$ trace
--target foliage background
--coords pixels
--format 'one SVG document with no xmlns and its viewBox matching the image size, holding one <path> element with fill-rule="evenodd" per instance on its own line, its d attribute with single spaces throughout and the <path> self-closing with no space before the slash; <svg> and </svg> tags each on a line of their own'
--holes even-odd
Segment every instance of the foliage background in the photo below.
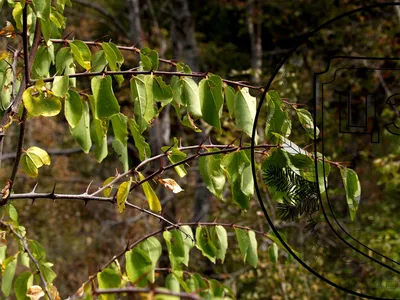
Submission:
<svg viewBox="0 0 400 300">
<path fill-rule="evenodd" d="M 76 0 L 72 8 L 66 8 L 67 27 L 64 33 L 81 40 L 107 40 L 128 45 L 146 46 L 157 49 L 161 57 L 183 59 L 195 71 L 210 71 L 228 79 L 248 81 L 260 86 L 267 81 L 273 69 L 282 57 L 300 37 L 320 24 L 341 13 L 367 3 L 363 1 L 238 1 L 177 1 L 138 0 L 122 1 L 94 1 Z M 104 262 L 125 246 L 128 241 L 132 241 L 159 227 L 158 221 L 143 216 L 134 211 L 127 211 L 121 216 L 113 206 L 92 202 L 85 207 L 80 203 L 38 200 L 33 204 L 23 201 L 16 203 L 21 221 L 29 230 L 30 237 L 39 240 L 47 250 L 49 260 L 55 263 L 54 271 L 58 274 L 55 282 L 62 296 L 70 294 Z M 338 149 L 334 147 L 335 139 L 327 139 L 327 148 L 333 151 L 330 158 L 355 163 L 358 173 L 377 176 L 370 181 L 362 181 L 362 198 L 356 222 L 369 235 L 371 248 L 390 247 L 389 252 L 395 255 L 399 254 L 399 219 L 391 213 L 398 210 L 399 176 L 399 142 L 387 135 L 387 149 L 362 148 L 351 143 Z M 318 280 L 295 263 L 285 264 L 283 259 L 276 265 L 269 260 L 266 241 L 259 240 L 259 266 L 256 270 L 243 265 L 238 248 L 229 249 L 228 260 L 223 266 L 211 264 L 203 259 L 198 259 L 199 268 L 205 270 L 206 275 L 223 280 L 231 286 L 239 299 L 313 299 L 346 298 L 344 294 Z M 26 138 L 25 145 L 36 145 L 45 149 L 70 149 L 72 153 L 52 155 L 52 166 L 42 169 L 37 191 L 50 191 L 56 181 L 58 192 L 83 192 L 91 181 L 98 187 L 120 167 L 116 154 L 109 155 L 103 164 L 97 164 L 93 156 L 83 154 L 70 134 L 63 117 L 31 119 Z M 359 27 L 358 21 L 369 16 L 357 15 L 357 20 L 344 27 L 340 24 L 333 26 L 334 36 L 327 29 L 316 36 L 289 61 L 273 86 L 281 96 L 302 104 L 311 109 L 312 87 L 302 84 L 309 81 L 310 73 L 329 56 L 339 53 L 354 54 L 362 51 L 358 48 L 349 49 L 346 39 L 358 36 L 362 40 L 352 45 L 364 45 L 366 37 L 377 33 L 372 23 Z M 194 162 L 188 170 L 190 174 L 178 182 L 186 191 L 175 196 L 159 188 L 158 192 L 168 219 L 186 221 L 196 220 L 211 221 L 216 218 L 265 231 L 269 228 L 260 210 L 257 199 L 252 199 L 250 209 L 244 214 L 232 203 L 219 201 L 208 193 L 198 176 L 197 166 Z M 389 28 L 380 35 L 381 44 L 369 45 L 364 52 L 396 53 L 399 48 L 399 36 L 394 29 L 400 21 L 400 17 L 394 9 L 387 11 L 387 18 L 380 26 Z M 182 127 L 171 112 L 170 121 L 159 124 L 148 134 L 154 153 L 161 150 L 157 140 L 164 142 L 166 126 L 170 126 L 171 133 L 193 144 L 204 138 Z M 12 168 L 12 160 L 5 158 L 15 149 L 17 132 L 8 133 L 4 142 L 1 179 L 5 181 Z M 239 135 L 230 131 L 232 125 L 227 118 L 222 121 L 222 132 L 209 132 L 214 142 L 229 143 Z M 282 224 L 281 228 L 291 227 L 289 239 L 294 248 L 302 246 L 296 236 L 305 232 L 304 224 Z M 14 189 L 27 191 L 32 188 L 36 182 L 20 172 Z M 124 85 L 116 94 L 123 109 L 129 109 L 129 86 Z M 373 271 L 366 269 L 366 284 L 375 285 L 385 295 L 385 282 L 367 275 Z M 134 193 L 131 197 L 138 206 L 145 201 L 141 193 Z M 329 128 L 335 126 L 335 116 L 331 115 L 325 127 L 329 136 Z M 347 205 L 339 198 L 342 215 L 347 218 Z M 132 147 L 129 154 L 132 162 L 138 162 L 138 155 Z M 127 61 L 134 65 L 139 57 L 128 53 Z M 78 87 L 83 90 L 90 88 L 90 82 L 83 80 Z M 341 187 L 340 178 L 336 176 L 332 181 L 332 187 Z M 191 22 L 180 19 L 183 13 L 191 13 Z M 1 21 L 11 13 L 5 8 L 1 13 Z M 390 111 L 384 110 L 382 115 L 392 119 Z M 305 146 L 301 136 L 297 136 L 300 145 Z M 193 30 L 194 40 L 186 36 Z M 0 40 L 1 48 L 5 48 L 5 40 Z M 255 50 L 258 46 L 262 48 L 261 54 Z"/>
</svg>

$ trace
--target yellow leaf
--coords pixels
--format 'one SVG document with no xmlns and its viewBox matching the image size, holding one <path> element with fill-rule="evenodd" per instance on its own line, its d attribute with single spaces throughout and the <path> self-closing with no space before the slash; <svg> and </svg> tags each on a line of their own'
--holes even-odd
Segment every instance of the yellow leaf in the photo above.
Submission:
<svg viewBox="0 0 400 300">
<path fill-rule="evenodd" d="M 27 292 L 26 295 L 28 297 L 32 300 L 37 300 L 44 296 L 45 294 L 40 286 L 36 285 L 34 285 L 30 287 Z"/>
<path fill-rule="evenodd" d="M 53 300 L 61 300 L 61 298 L 57 289 L 56 286 L 55 287 L 52 283 L 50 289 L 50 294 Z"/>
<path fill-rule="evenodd" d="M 150 182 L 145 181 L 142 185 L 143 190 L 147 199 L 149 204 L 150 210 L 154 211 L 158 213 L 161 212 L 162 208 L 159 200 L 157 196 L 149 183 Z M 143 175 L 139 172 L 138 172 L 140 180 L 144 180 L 145 179 Z"/>
<path fill-rule="evenodd" d="M 129 181 L 123 182 L 119 187 L 117 193 L 117 204 L 119 213 L 121 213 L 124 211 L 125 207 L 125 201 L 126 201 L 128 197 L 131 184 L 132 180 L 132 178 L 130 178 Z"/>
<path fill-rule="evenodd" d="M 109 187 L 103 190 L 103 193 L 105 197 L 109 197 L 111 193 L 113 185 L 110 185 Z M 115 179 L 115 176 L 113 176 L 108 178 L 104 181 L 103 186 L 103 187 L 107 185 L 113 180 Z"/>
<path fill-rule="evenodd" d="M 177 183 L 176 181 L 170 178 L 165 178 L 167 179 L 158 179 L 158 181 L 171 191 L 176 194 L 182 191 L 184 191 Z"/>
</svg>

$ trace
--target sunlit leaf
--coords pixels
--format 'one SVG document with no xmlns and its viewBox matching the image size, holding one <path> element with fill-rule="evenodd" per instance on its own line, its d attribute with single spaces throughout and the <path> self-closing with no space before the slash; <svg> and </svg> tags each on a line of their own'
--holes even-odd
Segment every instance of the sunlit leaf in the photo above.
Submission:
<svg viewBox="0 0 400 300">
<path fill-rule="evenodd" d="M 33 282 L 33 274 L 30 272 L 26 271 L 18 276 L 15 281 L 14 286 L 14 292 L 17 299 L 18 300 L 25 300 L 30 299 L 26 296 L 28 289 L 32 286 Z"/>
<path fill-rule="evenodd" d="M 85 153 L 89 153 L 92 144 L 90 132 L 90 115 L 88 102 L 84 101 L 82 102 L 83 106 L 82 116 L 79 121 L 74 128 L 70 128 L 70 130 L 73 136 L 79 145 Z"/>
<path fill-rule="evenodd" d="M 158 66 L 158 54 L 157 52 L 146 47 L 145 47 L 140 50 L 140 57 L 143 67 L 144 70 L 146 71 L 157 70 Z"/>
<path fill-rule="evenodd" d="M 150 210 L 160 213 L 159 212 L 163 211 L 159 200 L 153 189 L 148 181 L 146 181 L 141 184 L 147 200 L 149 205 Z M 139 178 L 141 181 L 145 179 L 145 177 L 139 172 L 138 171 L 139 177 Z"/>
<path fill-rule="evenodd" d="M 69 80 L 67 76 L 55 76 L 53 82 L 53 86 L 52 91 L 56 97 L 65 97 L 68 90 L 69 84 Z"/>
<path fill-rule="evenodd" d="M 360 202 L 361 190 L 361 188 L 357 173 L 353 170 L 348 168 L 342 168 L 340 169 L 342 178 L 346 193 L 346 198 L 350 213 L 351 221 L 355 221 L 354 220 L 358 206 Z"/>
<path fill-rule="evenodd" d="M 222 79 L 218 76 L 210 74 L 206 78 L 200 81 L 199 88 L 199 94 L 201 106 L 202 114 L 204 121 L 213 126 L 221 130 L 220 118 L 221 118 L 223 104 L 224 100 L 222 92 Z"/>
<path fill-rule="evenodd" d="M 79 65 L 81 65 L 84 69 L 89 70 L 91 67 L 91 52 L 88 46 L 83 42 L 79 40 L 75 40 L 71 42 L 70 41 L 69 45 L 72 51 L 73 56 Z"/>
<path fill-rule="evenodd" d="M 96 116 L 101 119 L 104 118 L 108 118 L 120 112 L 120 107 L 112 89 L 112 80 L 111 76 L 107 76 L 103 77 L 99 76 L 95 76 L 91 81 L 91 87 L 93 92 L 94 100 L 94 108 L 96 112 Z"/>
<path fill-rule="evenodd" d="M 99 287 L 101 289 L 105 289 L 116 288 L 120 287 L 121 283 L 121 275 L 115 270 L 110 268 L 106 268 L 97 274 L 97 278 Z M 111 300 L 115 299 L 115 295 L 113 294 L 102 294 L 99 299 L 107 300 Z"/>
<path fill-rule="evenodd" d="M 258 260 L 257 245 L 257 241 L 255 237 L 255 233 L 251 230 L 247 231 L 244 230 L 236 227 L 235 230 L 236 235 L 241 253 L 243 257 L 243 261 L 248 263 L 255 268 L 257 267 Z"/>
<path fill-rule="evenodd" d="M 119 213 L 122 213 L 125 209 L 125 203 L 129 195 L 132 178 L 130 178 L 129 181 L 128 181 L 121 183 L 121 184 L 118 189 L 116 199 L 117 197 L 117 204 Z"/>
<path fill-rule="evenodd" d="M 314 123 L 313 118 L 310 112 L 304 109 L 296 109 L 296 112 L 300 122 L 302 126 L 306 131 L 310 138 L 314 139 Z M 318 138 L 319 134 L 319 130 L 320 129 L 316 128 L 315 129 L 316 134 L 315 137 Z"/>
<path fill-rule="evenodd" d="M 236 92 L 234 99 L 234 111 L 235 121 L 238 128 L 242 130 L 249 136 L 251 136 L 253 128 L 256 111 L 256 98 L 250 95 L 248 88 L 242 88 Z"/>
<path fill-rule="evenodd" d="M 2 267 L 5 268 L 2 274 L 1 286 L 1 290 L 5 296 L 9 296 L 11 292 L 13 280 L 15 273 L 18 259 L 18 255 L 14 256 L 8 258 L 3 262 Z"/>
<path fill-rule="evenodd" d="M 202 253 L 205 256 L 212 262 L 215 264 L 216 260 L 217 250 L 211 239 L 210 234 L 207 227 L 199 226 L 198 226 L 196 230 L 196 246 Z"/>
<path fill-rule="evenodd" d="M 111 193 L 113 185 L 111 185 L 111 186 L 103 190 L 104 197 L 109 197 Z M 104 181 L 103 186 L 103 187 L 107 185 L 116 178 L 114 177 L 116 176 L 113 176 L 108 178 Z"/>
</svg>

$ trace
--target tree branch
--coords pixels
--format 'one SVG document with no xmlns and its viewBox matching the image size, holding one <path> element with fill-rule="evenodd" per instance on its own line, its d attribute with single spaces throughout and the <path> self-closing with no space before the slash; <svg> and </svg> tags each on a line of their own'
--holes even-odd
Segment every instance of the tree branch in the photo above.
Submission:
<svg viewBox="0 0 400 300">
<path fill-rule="evenodd" d="M 95 289 L 92 291 L 93 295 L 110 294 L 119 294 L 126 293 L 131 294 L 144 293 L 148 293 L 152 295 L 156 295 L 158 294 L 162 295 L 166 295 L 178 297 L 182 297 L 190 299 L 194 299 L 198 300 L 202 299 L 202 298 L 195 294 L 188 293 L 182 292 L 175 292 L 169 291 L 165 289 L 158 289 L 144 288 L 129 286 L 131 287 L 121 288 L 99 289 Z M 152 296 L 151 298 L 148 299 L 152 299 Z"/>
<path fill-rule="evenodd" d="M 89 283 L 96 278 L 97 274 L 101 272 L 109 266 L 115 261 L 122 257 L 125 253 L 129 251 L 145 240 L 153 236 L 155 236 L 165 231 L 176 229 L 176 227 L 185 226 L 185 225 L 190 226 L 221 226 L 227 228 L 239 228 L 244 230 L 251 231 L 250 230 L 257 234 L 267 238 L 272 242 L 275 242 L 268 234 L 258 230 L 254 230 L 247 226 L 237 225 L 233 223 L 220 223 L 213 221 L 215 222 L 187 222 L 174 224 L 173 226 L 169 226 L 155 231 L 142 237 L 136 241 L 131 244 L 126 246 L 126 248 L 116 255 L 114 256 L 101 267 L 99 269 L 97 272 L 89 276 L 88 280 L 83 283 L 82 287 Z M 82 295 L 80 292 L 84 290 L 81 287 L 69 300 L 74 300 Z"/>
<path fill-rule="evenodd" d="M 19 239 L 25 251 L 34 263 L 41 281 L 44 287 L 44 289 L 49 299 L 52 300 L 51 294 L 50 293 L 48 289 L 47 283 L 40 269 L 40 265 L 38 261 L 35 258 L 29 248 L 26 242 L 25 237 L 21 236 L 11 225 L 5 222 L 1 221 L 0 222 L 1 224 L 9 228 L 12 233 Z"/>
<path fill-rule="evenodd" d="M 71 77 L 93 76 L 97 76 L 106 74 L 113 75 L 121 75 L 150 74 L 155 74 L 173 76 L 171 75 L 182 76 L 189 76 L 205 78 L 207 75 L 207 73 L 195 72 L 191 74 L 178 72 L 154 71 L 116 71 L 112 72 L 108 71 L 109 72 L 99 72 L 87 73 L 87 72 L 68 75 L 64 75 Z M 264 91 L 263 86 L 254 86 L 240 81 L 236 81 L 224 79 L 221 80 L 228 84 L 232 85 L 245 87 L 262 92 Z M 140 49 L 133 46 L 117 46 L 118 49 L 128 51 L 132 51 L 139 54 L 140 53 Z M 49 39 L 54 43 L 59 43 L 68 44 L 74 40 L 62 39 Z M 101 43 L 94 41 L 81 41 L 90 46 L 101 47 Z M 174 66 L 178 65 L 171 60 L 160 58 L 159 57 L 159 61 Z M 44 79 L 45 82 L 53 81 L 54 77 Z M 113 73 L 115 72 L 123 72 L 121 73 Z"/>
</svg>

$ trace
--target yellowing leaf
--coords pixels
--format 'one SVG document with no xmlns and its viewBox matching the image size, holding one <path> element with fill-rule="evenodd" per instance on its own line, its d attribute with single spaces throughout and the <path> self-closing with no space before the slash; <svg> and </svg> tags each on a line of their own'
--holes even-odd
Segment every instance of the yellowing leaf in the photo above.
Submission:
<svg viewBox="0 0 400 300">
<path fill-rule="evenodd" d="M 104 189 L 103 193 L 105 197 L 109 197 L 111 193 L 113 185 L 110 185 L 108 188 Z M 103 184 L 103 187 L 107 185 L 113 180 L 115 179 L 114 175 L 113 177 L 110 177 L 105 180 Z"/>
<path fill-rule="evenodd" d="M 184 191 L 177 183 L 176 181 L 170 178 L 165 178 L 167 179 L 158 179 L 158 181 L 171 191 L 176 194 L 182 191 Z"/>
<path fill-rule="evenodd" d="M 121 213 L 124 211 L 125 207 L 125 202 L 127 199 L 129 194 L 130 186 L 131 186 L 132 178 L 130 178 L 129 181 L 123 182 L 119 187 L 117 193 L 117 204 L 119 213 Z"/>
<path fill-rule="evenodd" d="M 142 185 L 143 190 L 148 201 L 150 209 L 151 210 L 159 213 L 162 209 L 160 202 L 157 196 L 149 183 L 150 182 L 145 181 Z M 140 180 L 144 180 L 145 178 L 139 171 L 139 176 Z"/>
<path fill-rule="evenodd" d="M 34 285 L 30 287 L 27 292 L 26 295 L 28 297 L 32 300 L 37 300 L 43 297 L 44 297 L 45 294 L 40 286 L 36 285 Z"/>
<path fill-rule="evenodd" d="M 46 151 L 38 147 L 34 146 L 32 147 L 30 147 L 27 151 L 27 153 L 32 153 L 40 157 L 41 161 L 44 165 L 50 165 L 51 163 L 50 157 Z"/>
<path fill-rule="evenodd" d="M 38 176 L 38 168 L 42 167 L 44 165 L 50 165 L 51 161 L 49 156 L 47 152 L 44 150 L 36 146 L 28 148 L 25 153 L 22 154 L 21 159 L 21 166 L 23 170 L 28 176 L 33 178 Z"/>
</svg>

